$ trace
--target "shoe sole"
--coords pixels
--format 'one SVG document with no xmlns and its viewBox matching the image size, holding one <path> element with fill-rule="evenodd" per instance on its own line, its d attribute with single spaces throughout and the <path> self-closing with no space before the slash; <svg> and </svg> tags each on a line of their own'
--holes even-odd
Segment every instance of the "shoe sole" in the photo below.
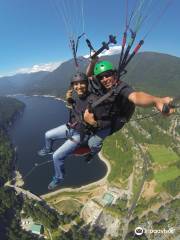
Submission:
<svg viewBox="0 0 180 240">
<path fill-rule="evenodd" d="M 48 186 L 48 190 L 53 190 L 60 186 L 61 184 L 60 182 L 59 184 L 52 188 Z"/>
<path fill-rule="evenodd" d="M 51 155 L 55 152 L 50 152 L 52 153 L 48 153 L 43 155 L 38 154 L 38 156 L 43 157 L 50 155 Z"/>
<path fill-rule="evenodd" d="M 52 191 L 52 190 L 56 189 L 59 185 L 58 185 L 52 188 L 50 187 L 48 187 L 48 190 Z"/>
</svg>

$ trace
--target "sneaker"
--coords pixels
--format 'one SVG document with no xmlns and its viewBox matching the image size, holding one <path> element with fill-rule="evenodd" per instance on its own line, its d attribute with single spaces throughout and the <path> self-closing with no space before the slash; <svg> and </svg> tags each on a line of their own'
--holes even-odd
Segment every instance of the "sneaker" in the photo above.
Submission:
<svg viewBox="0 0 180 240">
<path fill-rule="evenodd" d="M 48 155 L 48 154 L 52 154 L 52 151 L 49 150 L 45 148 L 42 149 L 38 151 L 38 155 L 42 157 Z"/>
<path fill-rule="evenodd" d="M 59 186 L 62 181 L 62 179 L 59 179 L 55 177 L 53 177 L 53 179 L 48 186 L 48 189 L 51 190 L 52 190 L 58 186 Z"/>
</svg>

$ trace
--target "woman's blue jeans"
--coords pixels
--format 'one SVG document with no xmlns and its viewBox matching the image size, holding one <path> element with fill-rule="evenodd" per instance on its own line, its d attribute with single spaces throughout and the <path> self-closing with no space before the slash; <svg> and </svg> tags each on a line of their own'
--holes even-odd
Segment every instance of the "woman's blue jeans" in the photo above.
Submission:
<svg viewBox="0 0 180 240">
<path fill-rule="evenodd" d="M 63 179 L 64 177 L 64 159 L 74 151 L 80 144 L 80 134 L 75 130 L 67 127 L 66 124 L 60 126 L 50 130 L 45 133 L 45 143 L 46 149 L 51 150 L 53 141 L 60 139 L 66 139 L 66 140 L 53 154 L 53 160 L 54 164 L 55 176 L 57 179 Z"/>
<path fill-rule="evenodd" d="M 60 139 L 66 139 L 64 143 L 53 153 L 53 160 L 54 164 L 55 176 L 58 179 L 63 179 L 64 177 L 64 160 L 66 157 L 74 152 L 74 150 L 78 148 L 82 142 L 81 143 L 80 135 L 75 129 L 69 128 L 68 128 L 66 124 L 60 126 L 50 130 L 45 133 L 45 145 L 47 150 L 51 150 L 53 142 L 54 141 Z M 91 150 L 92 155 L 94 155 L 101 150 L 104 138 L 109 135 L 110 131 L 110 129 L 99 130 L 95 135 L 88 136 L 87 134 L 85 137 L 83 143 L 86 142 Z"/>
</svg>

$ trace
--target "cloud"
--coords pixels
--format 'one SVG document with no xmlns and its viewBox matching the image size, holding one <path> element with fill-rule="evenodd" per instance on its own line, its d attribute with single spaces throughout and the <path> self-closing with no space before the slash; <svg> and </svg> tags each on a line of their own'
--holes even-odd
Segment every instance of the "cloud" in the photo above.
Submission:
<svg viewBox="0 0 180 240">
<path fill-rule="evenodd" d="M 109 50 L 104 50 L 100 55 L 99 53 L 99 57 L 104 56 L 118 54 L 121 52 L 121 48 L 123 48 L 119 45 L 117 46 L 110 46 Z M 89 58 L 89 55 L 86 55 L 83 57 L 88 58 Z"/>
<path fill-rule="evenodd" d="M 21 68 L 16 70 L 16 74 L 23 73 L 33 73 L 41 71 L 50 71 L 50 72 L 54 70 L 58 67 L 59 67 L 62 62 L 63 61 L 58 61 L 60 62 L 53 62 L 52 64 L 52 62 L 44 64 L 38 64 L 34 65 L 31 67 Z"/>
</svg>

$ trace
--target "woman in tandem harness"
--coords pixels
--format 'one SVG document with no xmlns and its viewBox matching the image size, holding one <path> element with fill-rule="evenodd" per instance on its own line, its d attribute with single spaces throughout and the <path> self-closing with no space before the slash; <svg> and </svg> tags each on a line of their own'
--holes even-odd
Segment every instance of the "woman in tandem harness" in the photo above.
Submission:
<svg viewBox="0 0 180 240">
<path fill-rule="evenodd" d="M 90 150 L 90 157 L 100 151 L 102 144 L 102 140 L 97 135 L 96 138 L 92 138 L 93 134 L 98 130 L 97 125 L 95 120 L 93 125 L 93 123 L 91 120 L 91 125 L 89 125 L 83 121 L 83 117 L 84 113 L 87 108 L 90 97 L 95 96 L 88 91 L 88 79 L 86 75 L 82 73 L 78 73 L 73 76 L 71 81 L 72 89 L 67 92 L 66 97 L 71 108 L 70 112 L 69 121 L 68 123 L 55 128 L 50 130 L 45 133 L 45 147 L 38 152 L 38 156 L 44 156 L 52 153 L 53 158 L 54 168 L 55 174 L 52 180 L 48 186 L 48 189 L 51 190 L 57 187 L 61 183 L 64 178 L 64 162 L 65 158 L 71 154 L 74 154 L 77 149 L 82 145 L 88 146 Z M 52 152 L 52 146 L 54 141 L 60 139 L 65 139 L 65 142 L 54 152 Z M 72 93 L 73 89 L 77 95 L 76 99 L 72 99 Z M 100 132 L 100 136 L 103 140 L 103 137 L 104 131 Z M 105 137 L 107 134 L 105 132 Z"/>
</svg>

